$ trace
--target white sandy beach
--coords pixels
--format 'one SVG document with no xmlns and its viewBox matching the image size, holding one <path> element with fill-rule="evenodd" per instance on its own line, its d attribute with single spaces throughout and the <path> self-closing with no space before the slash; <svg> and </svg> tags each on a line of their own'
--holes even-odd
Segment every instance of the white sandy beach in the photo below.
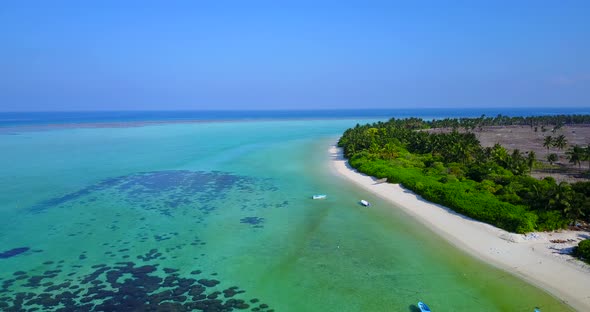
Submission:
<svg viewBox="0 0 590 312">
<path fill-rule="evenodd" d="M 334 172 L 347 178 L 358 185 L 392 203 L 392 209 L 401 209 L 459 248 L 489 263 L 514 274 L 539 287 L 544 289 L 579 311 L 590 311 L 590 267 L 566 254 L 565 251 L 569 250 L 584 238 L 590 238 L 590 233 L 569 231 L 549 233 L 533 233 L 525 235 L 511 233 L 484 223 L 476 221 L 456 213 L 445 207 L 427 201 L 397 184 L 383 183 L 375 183 L 375 179 L 351 168 L 343 157 L 340 148 L 332 146 L 330 150 Z M 558 239 L 568 241 L 567 243 L 553 243 L 549 241 Z"/>
</svg>

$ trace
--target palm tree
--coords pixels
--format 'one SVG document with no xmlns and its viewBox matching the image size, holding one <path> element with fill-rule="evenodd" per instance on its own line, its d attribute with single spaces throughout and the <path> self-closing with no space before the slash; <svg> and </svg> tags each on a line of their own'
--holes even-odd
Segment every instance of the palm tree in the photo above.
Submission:
<svg viewBox="0 0 590 312">
<path fill-rule="evenodd" d="M 387 143 L 383 148 L 382 152 L 385 159 L 393 159 L 397 157 L 398 155 L 395 145 L 395 144 L 391 143 Z"/>
<path fill-rule="evenodd" d="M 369 148 L 368 150 L 370 154 L 376 155 L 381 154 L 381 149 L 378 144 L 374 143 L 372 143 Z"/>
<path fill-rule="evenodd" d="M 509 156 L 505 148 L 503 147 L 498 143 L 496 143 L 492 148 L 491 155 L 492 159 L 498 164 L 503 167 L 506 168 L 508 167 L 508 158 Z"/>
<path fill-rule="evenodd" d="M 566 217 L 572 220 L 574 226 L 576 226 L 577 222 L 581 217 L 585 216 L 585 209 L 584 205 L 587 205 L 586 197 L 582 194 L 573 192 L 571 199 L 571 204 L 565 207 L 564 210 Z"/>
<path fill-rule="evenodd" d="M 557 123 L 553 129 L 552 128 L 552 133 L 554 133 L 555 134 L 557 130 L 561 129 L 563 127 L 563 123 Z"/>
<path fill-rule="evenodd" d="M 587 217 L 590 212 L 590 202 L 587 197 L 583 194 L 575 191 L 572 203 L 572 206 L 577 207 L 575 208 L 580 210 L 581 211 L 576 211 L 575 210 L 574 215 L 580 212 L 581 212 L 578 217 L 582 216 L 586 216 Z M 578 221 L 576 220 L 575 219 L 574 224 L 575 226 L 575 221 Z"/>
<path fill-rule="evenodd" d="M 530 172 L 532 172 L 533 167 L 536 161 L 536 155 L 534 151 L 529 151 L 527 154 L 526 162 L 529 168 Z"/>
<path fill-rule="evenodd" d="M 544 140 L 543 147 L 546 147 L 549 152 L 550 147 L 554 146 L 553 145 L 553 140 L 552 136 L 546 136 Z"/>
<path fill-rule="evenodd" d="M 572 208 L 572 203 L 574 199 L 574 193 L 572 189 L 570 184 L 563 181 L 556 185 L 551 192 L 549 203 L 551 208 L 555 210 L 561 210 L 565 215 L 577 212 Z"/>
<path fill-rule="evenodd" d="M 583 159 L 584 155 L 584 149 L 577 145 L 576 145 L 572 147 L 567 151 L 566 150 L 567 157 L 570 163 L 577 164 L 580 168 L 581 166 L 581 160 Z"/>
<path fill-rule="evenodd" d="M 552 191 L 544 189 L 540 184 L 533 184 L 531 187 L 531 198 L 533 199 L 530 204 L 533 209 L 544 211 L 550 209 L 550 196 L 552 195 Z"/>
<path fill-rule="evenodd" d="M 557 150 L 560 150 L 564 148 L 567 144 L 568 142 L 564 135 L 560 135 L 554 139 L 553 145 L 559 149 Z"/>
<path fill-rule="evenodd" d="M 557 154 L 553 153 L 552 153 L 548 155 L 547 156 L 547 160 L 550 164 L 551 165 L 558 160 L 558 158 Z"/>
<path fill-rule="evenodd" d="M 584 160 L 588 161 L 589 168 L 590 170 L 590 143 L 587 147 L 583 148 L 583 151 L 582 160 Z"/>
<path fill-rule="evenodd" d="M 515 149 L 511 155 L 507 160 L 509 169 L 515 174 L 522 175 L 525 171 L 526 173 L 526 169 L 528 166 L 527 161 L 528 160 L 523 157 L 521 151 L 520 153 L 519 149 Z"/>
</svg>

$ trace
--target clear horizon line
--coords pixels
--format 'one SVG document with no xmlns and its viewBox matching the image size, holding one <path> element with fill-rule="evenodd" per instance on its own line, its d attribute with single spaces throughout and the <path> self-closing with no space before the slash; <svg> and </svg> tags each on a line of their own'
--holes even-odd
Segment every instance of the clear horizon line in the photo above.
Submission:
<svg viewBox="0 0 590 312">
<path fill-rule="evenodd" d="M 475 110 L 482 109 L 503 109 L 507 108 L 514 109 L 540 108 L 551 109 L 590 109 L 590 106 L 549 106 L 544 105 L 540 106 L 521 106 L 517 107 L 511 106 L 489 106 L 475 107 L 453 106 L 435 106 L 411 107 L 379 108 L 380 107 L 360 108 L 304 108 L 306 109 L 296 108 L 266 109 L 142 109 L 106 110 L 40 110 L 20 111 L 16 110 L 4 111 L 0 111 L 0 113 L 75 113 L 110 112 L 282 112 L 329 111 L 352 111 L 365 110 L 376 111 L 399 110 L 441 109 L 471 109 Z"/>
</svg>

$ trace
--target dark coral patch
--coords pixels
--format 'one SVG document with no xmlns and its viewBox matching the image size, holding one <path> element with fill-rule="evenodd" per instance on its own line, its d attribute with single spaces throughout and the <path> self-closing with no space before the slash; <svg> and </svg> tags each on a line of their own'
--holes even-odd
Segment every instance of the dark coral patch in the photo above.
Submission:
<svg viewBox="0 0 590 312">
<path fill-rule="evenodd" d="M 9 250 L 5 251 L 1 253 L 0 254 L 0 259 L 4 259 L 13 257 L 23 253 L 29 250 L 31 248 L 27 247 L 18 247 L 20 248 L 16 248 Z"/>
<path fill-rule="evenodd" d="M 180 206 L 193 207 L 206 214 L 214 211 L 217 207 L 201 204 L 225 198 L 230 190 L 237 190 L 242 192 L 263 191 L 275 191 L 276 187 L 269 185 L 267 181 L 216 171 L 209 172 L 181 170 L 162 171 L 139 173 L 120 177 L 110 178 L 72 193 L 38 203 L 29 209 L 32 213 L 39 213 L 53 207 L 63 205 L 76 200 L 98 201 L 96 196 L 102 192 L 112 192 L 122 195 L 122 199 L 139 204 L 142 208 L 148 210 L 157 210 L 163 215 L 171 216 Z"/>
<path fill-rule="evenodd" d="M 72 281 L 56 283 L 48 282 L 41 284 L 42 280 L 61 273 L 59 270 L 48 270 L 41 276 L 32 276 L 27 283 L 20 286 L 30 288 L 25 292 L 19 292 L 0 298 L 0 308 L 4 311 L 37 311 L 55 310 L 64 311 L 192 311 L 196 310 L 207 311 L 230 311 L 238 309 L 249 309 L 250 305 L 244 299 L 230 298 L 243 293 L 236 285 L 222 291 L 216 290 L 208 291 L 208 287 L 214 287 L 222 283 L 217 280 L 185 278 L 176 273 L 179 269 L 165 268 L 161 271 L 175 272 L 165 278 L 158 277 L 159 268 L 155 265 L 136 266 L 134 262 L 119 262 L 112 266 L 108 266 L 103 264 L 93 265 L 94 271 L 77 279 L 82 285 L 74 285 Z M 8 291 L 17 280 L 4 280 L 1 286 L 3 292 Z M 260 311 L 268 307 L 265 303 L 253 308 Z M 26 272 L 16 271 L 13 276 L 25 276 Z M 258 302 L 258 299 L 253 299 L 249 302 Z"/>
<path fill-rule="evenodd" d="M 199 283 L 207 287 L 213 287 L 220 283 L 218 281 L 214 279 L 209 280 L 207 279 L 201 279 L 197 281 L 199 282 Z"/>
<path fill-rule="evenodd" d="M 253 226 L 255 228 L 260 228 L 264 227 L 262 225 L 265 221 L 265 219 L 260 217 L 246 217 L 241 219 L 240 218 L 240 222 L 244 224 L 249 224 Z"/>
</svg>

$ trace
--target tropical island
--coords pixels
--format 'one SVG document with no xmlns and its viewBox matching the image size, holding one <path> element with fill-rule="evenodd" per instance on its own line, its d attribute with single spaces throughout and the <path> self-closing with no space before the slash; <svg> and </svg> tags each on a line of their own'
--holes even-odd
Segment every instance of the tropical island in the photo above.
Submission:
<svg viewBox="0 0 590 312">
<path fill-rule="evenodd" d="M 449 118 L 429 121 L 418 118 L 392 119 L 388 121 L 356 126 L 345 131 L 338 143 L 350 165 L 361 172 L 379 179 L 386 179 L 392 183 L 398 183 L 429 201 L 445 206 L 461 214 L 511 232 L 522 233 L 563 229 L 587 229 L 590 221 L 590 141 L 590 115 L 567 115 L 520 117 L 510 117 L 499 115 L 495 117 L 463 118 Z M 585 240 L 572 253 L 587 261 L 590 257 L 590 241 Z"/>
<path fill-rule="evenodd" d="M 373 209 L 394 209 L 402 211 L 454 246 L 494 266 L 511 273 L 545 290 L 577 310 L 586 311 L 590 306 L 587 290 L 590 285 L 590 266 L 571 257 L 573 255 L 588 262 L 590 245 L 588 222 L 589 183 L 588 178 L 587 156 L 590 134 L 590 119 L 587 115 L 523 117 L 508 117 L 500 115 L 494 117 L 428 120 L 416 118 L 392 119 L 388 121 L 356 126 L 347 130 L 330 149 L 332 167 L 334 172 L 391 204 Z"/>
</svg>

